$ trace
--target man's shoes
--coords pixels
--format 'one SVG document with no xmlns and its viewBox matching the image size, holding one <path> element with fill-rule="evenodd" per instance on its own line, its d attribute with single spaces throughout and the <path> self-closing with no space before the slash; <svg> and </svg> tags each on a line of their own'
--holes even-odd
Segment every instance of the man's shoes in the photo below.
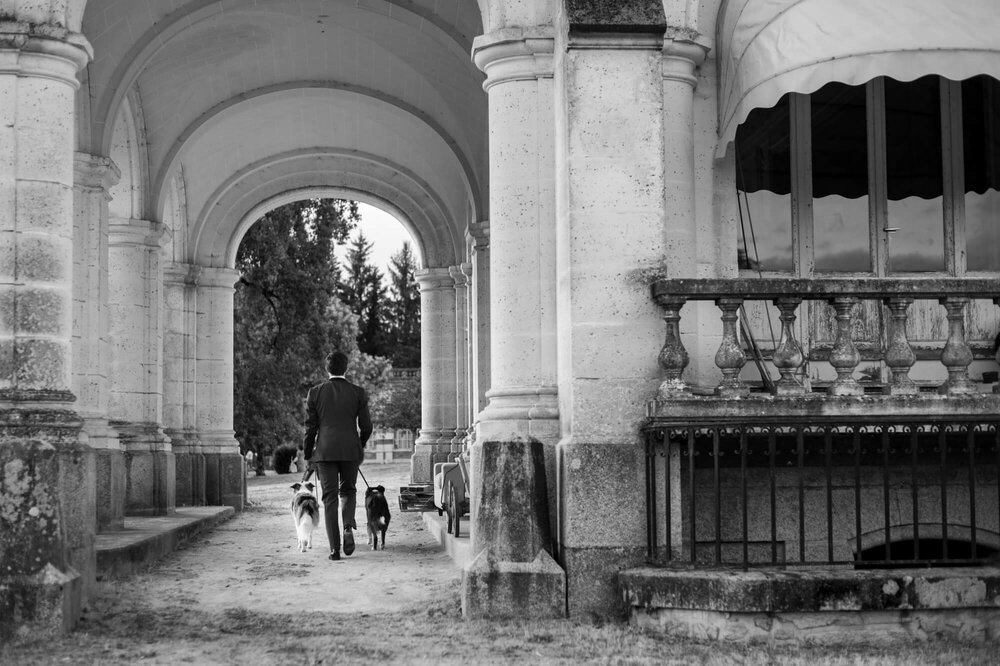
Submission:
<svg viewBox="0 0 1000 666">
<path fill-rule="evenodd" d="M 336 561 L 342 559 L 338 550 L 334 550 L 330 552 L 328 559 Z"/>
<path fill-rule="evenodd" d="M 349 556 L 355 551 L 355 542 L 351 528 L 345 528 L 343 535 L 343 549 L 345 556 Z"/>
</svg>

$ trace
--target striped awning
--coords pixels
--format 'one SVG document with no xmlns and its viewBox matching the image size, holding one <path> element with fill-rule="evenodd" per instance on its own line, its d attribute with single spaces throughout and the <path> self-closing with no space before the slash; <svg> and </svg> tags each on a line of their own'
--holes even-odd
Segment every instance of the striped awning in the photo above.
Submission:
<svg viewBox="0 0 1000 666">
<path fill-rule="evenodd" d="M 717 156 L 724 155 L 735 136 L 736 128 L 754 108 L 770 108 L 789 92 L 810 93 L 833 81 L 858 85 L 881 75 L 908 82 L 930 73 L 959 81 L 982 73 L 1000 79 L 1000 0 L 726 0 L 720 10 L 716 39 L 719 73 L 719 138 Z"/>
</svg>

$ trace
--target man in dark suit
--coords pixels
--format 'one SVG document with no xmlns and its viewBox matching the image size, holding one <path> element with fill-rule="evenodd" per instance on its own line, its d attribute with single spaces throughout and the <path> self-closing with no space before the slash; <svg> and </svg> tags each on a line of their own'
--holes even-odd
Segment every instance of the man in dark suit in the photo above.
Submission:
<svg viewBox="0 0 1000 666">
<path fill-rule="evenodd" d="M 315 469 L 322 485 L 322 499 L 325 510 L 325 524 L 331 550 L 329 560 L 340 560 L 341 535 L 337 523 L 339 493 L 344 555 L 351 555 L 355 547 L 353 532 L 355 528 L 356 484 L 359 468 L 364 456 L 364 448 L 373 431 L 368 404 L 368 397 L 364 389 L 347 381 L 344 375 L 348 366 L 348 357 L 341 352 L 334 352 L 326 356 L 326 368 L 330 376 L 329 380 L 313 387 L 308 391 L 306 429 L 304 441 L 304 457 Z"/>
</svg>

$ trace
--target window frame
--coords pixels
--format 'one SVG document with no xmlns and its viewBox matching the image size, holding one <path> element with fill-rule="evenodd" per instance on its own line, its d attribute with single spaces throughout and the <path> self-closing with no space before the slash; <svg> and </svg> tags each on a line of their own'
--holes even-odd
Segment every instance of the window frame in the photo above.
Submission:
<svg viewBox="0 0 1000 666">
<path fill-rule="evenodd" d="M 944 270 L 918 272 L 890 271 L 889 236 L 894 231 L 889 227 L 886 137 L 885 77 L 878 77 L 864 84 L 866 100 L 868 159 L 869 254 L 872 271 L 858 272 L 817 271 L 815 267 L 814 238 L 811 95 L 806 93 L 789 93 L 789 127 L 791 184 L 790 203 L 791 243 L 793 263 L 791 274 L 801 278 L 822 277 L 885 277 L 995 275 L 998 271 L 968 271 L 966 256 L 966 236 L 962 99 L 962 83 L 937 76 L 940 92 L 942 175 L 942 217 Z M 763 271 L 753 268 L 741 268 L 740 275 L 789 275 L 788 271 Z"/>
</svg>

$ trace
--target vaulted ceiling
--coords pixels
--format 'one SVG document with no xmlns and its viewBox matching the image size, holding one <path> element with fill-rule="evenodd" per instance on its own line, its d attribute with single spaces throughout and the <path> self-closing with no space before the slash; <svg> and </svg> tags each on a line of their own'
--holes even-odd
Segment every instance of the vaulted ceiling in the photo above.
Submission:
<svg viewBox="0 0 1000 666">
<path fill-rule="evenodd" d="M 148 187 L 143 194 L 145 217 L 162 221 L 173 181 L 182 176 L 189 242 L 184 259 L 220 263 L 244 216 L 265 202 L 298 190 L 331 189 L 358 193 L 401 214 L 417 236 L 428 265 L 446 265 L 461 259 L 465 224 L 487 217 L 487 119 L 483 77 L 469 58 L 473 38 L 482 31 L 478 4 L 461 0 L 89 0 L 83 19 L 83 32 L 94 47 L 94 58 L 83 76 L 79 149 L 109 156 L 114 140 L 114 129 L 125 100 L 144 131 Z"/>
</svg>

